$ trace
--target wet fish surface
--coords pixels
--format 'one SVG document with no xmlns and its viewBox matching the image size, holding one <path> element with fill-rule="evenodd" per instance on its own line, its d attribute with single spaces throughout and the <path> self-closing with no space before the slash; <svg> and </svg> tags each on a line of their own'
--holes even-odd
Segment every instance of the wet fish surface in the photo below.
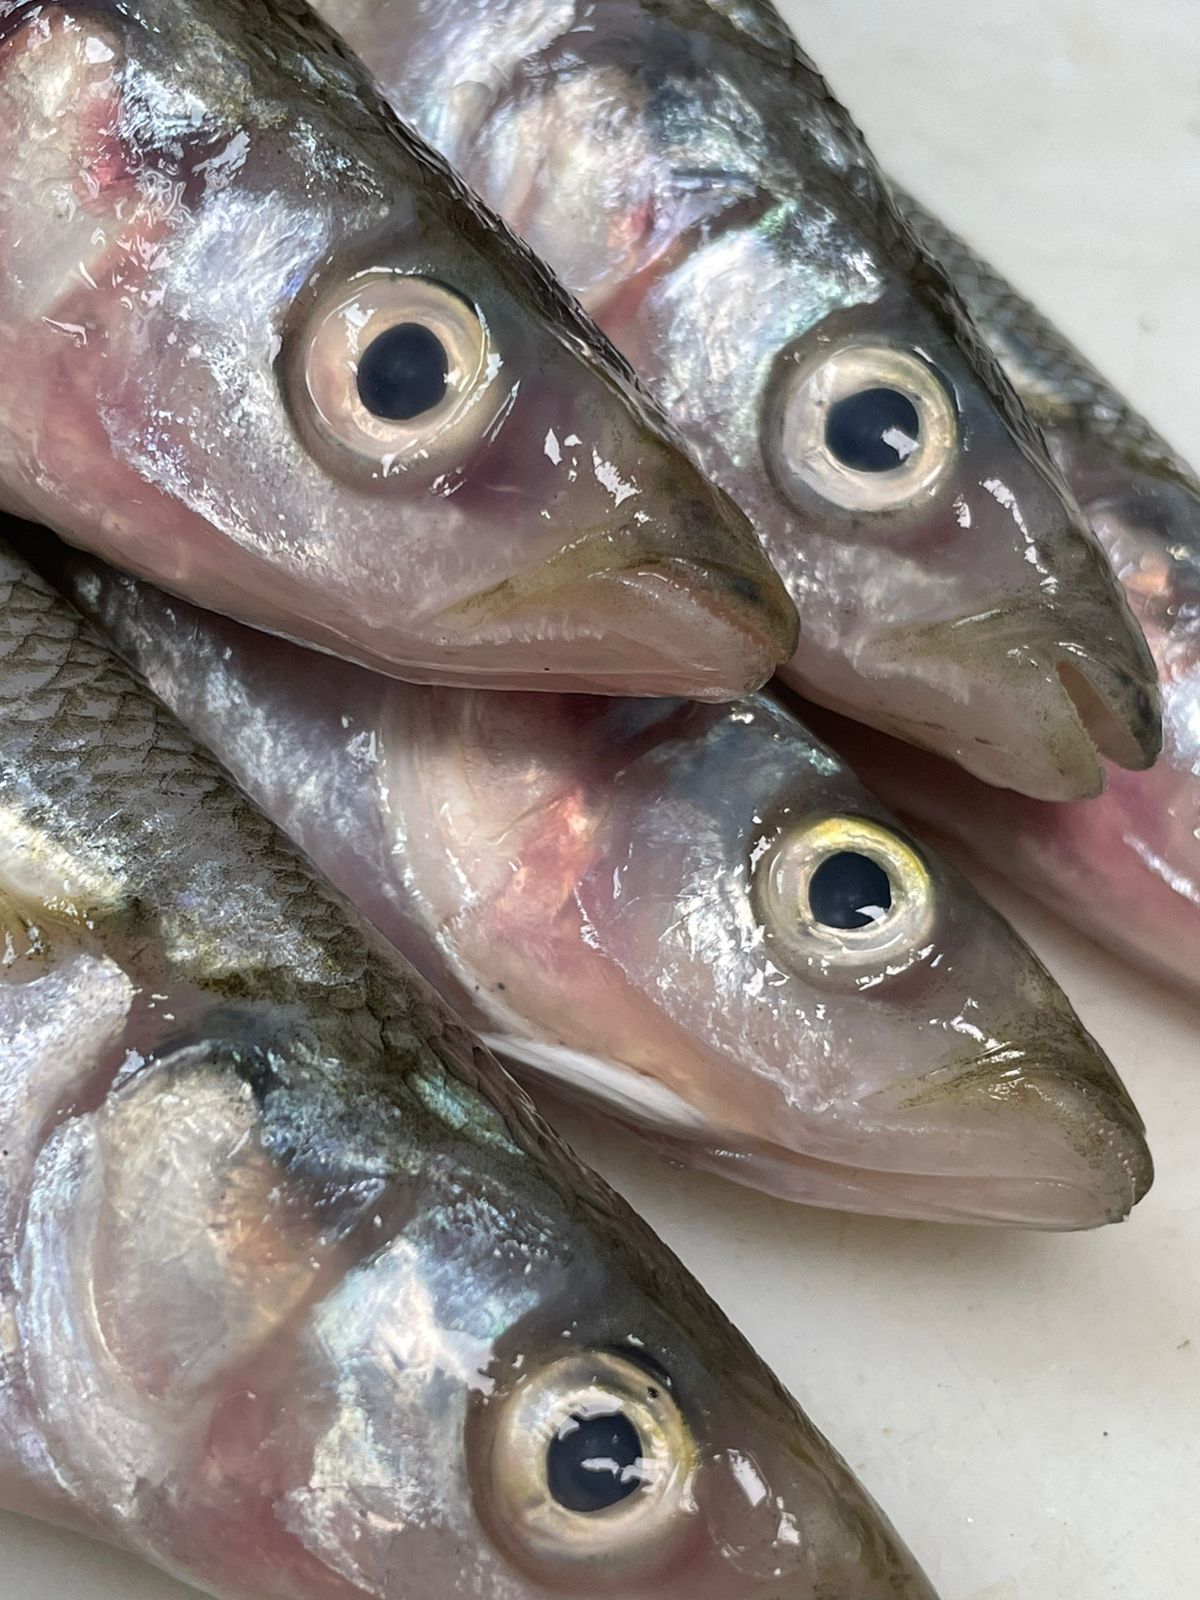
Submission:
<svg viewBox="0 0 1200 1600">
<path fill-rule="evenodd" d="M 749 515 L 802 614 L 802 637 L 784 677 L 820 703 L 953 759 L 981 778 L 1050 800 L 1099 792 L 1102 756 L 1134 770 L 1150 765 L 1160 743 L 1154 666 L 1101 550 L 1029 420 L 942 273 L 903 221 L 861 136 L 771 7 L 748 0 L 466 0 L 450 8 L 416 0 L 322 0 L 321 10 L 365 59 L 398 110 L 451 159 L 580 298 L 658 396 L 711 475 Z"/>
<path fill-rule="evenodd" d="M 914 201 L 902 197 L 911 217 L 947 266 L 982 330 L 1033 414 L 1098 534 L 1150 644 L 1161 677 L 1165 748 L 1149 773 L 1109 772 L 1106 794 L 1086 804 L 1048 807 L 974 785 L 941 763 L 909 759 L 845 726 L 834 737 L 896 804 L 945 831 L 1002 869 L 1037 898 L 1100 941 L 1194 991 L 1200 981 L 1200 481 L 1180 456 L 1045 317 L 964 243 Z"/>
<path fill-rule="evenodd" d="M 795 645 L 795 611 L 740 514 L 699 472 L 613 350 L 535 260 L 387 108 L 342 43 L 299 0 L 0 1 L 0 503 L 199 603 L 403 677 L 514 686 L 726 698 L 762 682 Z"/>
<path fill-rule="evenodd" d="M 0 561 L 0 887 L 5 938 L 0 991 L 0 1504 L 101 1535 L 230 1600 L 430 1600 L 595 1595 L 875 1600 L 882 1594 L 933 1600 L 932 1590 L 853 1478 L 684 1269 L 612 1193 L 569 1154 L 485 1051 L 373 937 L 60 599 L 7 553 Z"/>
<path fill-rule="evenodd" d="M 1115 1074 L 1039 961 L 966 882 L 911 837 L 781 703 L 762 694 L 727 706 L 421 688 L 384 679 L 201 613 L 126 577 L 75 559 L 58 576 L 130 663 L 248 792 L 519 1073 L 589 1101 L 636 1127 L 673 1158 L 801 1202 L 912 1217 L 1078 1229 L 1121 1218 L 1147 1189 L 1152 1172 L 1140 1120 Z"/>
</svg>

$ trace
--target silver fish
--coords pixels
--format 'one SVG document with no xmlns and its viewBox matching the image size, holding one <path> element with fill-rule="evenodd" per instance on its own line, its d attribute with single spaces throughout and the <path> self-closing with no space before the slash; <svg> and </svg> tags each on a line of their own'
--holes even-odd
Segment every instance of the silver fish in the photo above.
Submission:
<svg viewBox="0 0 1200 1600">
<path fill-rule="evenodd" d="M 64 603 L 7 554 L 0 557 L 0 1141 L 0 1504 L 100 1535 L 227 1600 L 518 1600 L 587 1594 L 715 1600 L 934 1600 L 932 1590 L 853 1478 L 677 1261 L 553 1136 L 511 1081 L 407 968 L 391 958 Z"/>
<path fill-rule="evenodd" d="M 384 679 L 201 613 L 116 573 L 76 561 L 66 569 L 71 594 L 196 737 L 496 1050 L 539 1085 L 568 1090 L 632 1124 L 673 1157 L 796 1201 L 911 1217 L 1080 1229 L 1121 1218 L 1145 1192 L 1152 1174 L 1140 1120 L 1112 1069 L 1034 955 L 962 879 L 907 834 L 841 763 L 778 702 L 762 695 L 724 706 L 422 688 Z"/>
<path fill-rule="evenodd" d="M 442 149 L 577 294 L 658 395 L 711 474 L 748 513 L 802 613 L 802 639 L 784 677 L 821 703 L 954 759 L 979 777 L 1049 799 L 1077 798 L 1101 789 L 1101 754 L 1131 769 L 1150 765 L 1160 742 L 1154 666 L 1100 549 L 1037 435 L 942 274 L 901 219 L 863 139 L 770 7 L 755 0 L 458 0 L 321 0 L 321 8 L 377 75 L 396 108 Z"/>
<path fill-rule="evenodd" d="M 738 511 L 704 479 L 604 340 L 537 263 L 385 107 L 358 64 L 299 0 L 0 1 L 0 502 L 197 602 L 389 671 L 421 679 L 725 698 L 762 682 L 795 645 L 795 611 Z"/>
<path fill-rule="evenodd" d="M 983 788 L 933 760 L 896 762 L 897 751 L 841 726 L 834 737 L 901 808 L 936 825 L 1003 869 L 1028 891 L 1098 940 L 1194 991 L 1200 983 L 1200 480 L 1174 450 L 1034 307 L 914 200 L 902 199 L 914 222 L 946 264 L 985 336 L 1012 377 L 1101 539 L 1158 663 L 1164 706 L 1164 748 L 1160 761 L 1146 774 L 1109 770 L 1106 794 L 1086 804 L 1046 806 Z"/>
</svg>

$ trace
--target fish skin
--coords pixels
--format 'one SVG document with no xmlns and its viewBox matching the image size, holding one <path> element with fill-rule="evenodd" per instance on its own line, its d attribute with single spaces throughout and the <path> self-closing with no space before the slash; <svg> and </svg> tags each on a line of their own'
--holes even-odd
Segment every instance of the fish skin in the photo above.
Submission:
<svg viewBox="0 0 1200 1600">
<path fill-rule="evenodd" d="M 934 1599 L 931 1588 L 851 1475 L 685 1270 L 616 1196 L 565 1149 L 508 1077 L 413 973 L 386 951 L 62 600 L 8 553 L 0 557 L 0 884 L 7 946 L 0 983 L 0 1504 L 104 1536 L 226 1600 L 469 1600 L 597 1593 L 706 1600 Z M 529 1397 L 572 1399 L 597 1369 L 622 1409 L 650 1420 L 638 1438 L 664 1489 L 638 1492 L 660 1521 L 607 1524 L 581 1563 L 576 1513 L 544 1530 L 538 1553 L 506 1508 L 544 1492 L 545 1434 L 511 1423 Z M 596 1587 L 596 1559 L 615 1580 Z"/>
<path fill-rule="evenodd" d="M 1148 1189 L 1152 1171 L 1140 1119 L 1113 1070 L 1034 955 L 961 877 L 909 838 L 840 761 L 781 704 L 762 694 L 727 707 L 422 688 L 387 680 L 199 612 L 131 579 L 70 556 L 54 575 L 124 657 L 244 789 L 533 1088 L 562 1090 L 622 1119 L 674 1158 L 800 1202 L 925 1219 L 1078 1229 L 1121 1219 Z M 916 848 L 922 863 L 913 931 L 859 966 L 841 945 L 816 942 L 798 901 L 765 898 L 771 862 L 783 842 L 834 818 L 871 819 L 900 852 Z"/>
<path fill-rule="evenodd" d="M 1004 871 L 1036 898 L 1110 948 L 1194 992 L 1200 979 L 1200 480 L 1176 451 L 1036 308 L 915 200 L 901 194 L 904 209 L 943 262 L 1037 423 L 1105 547 L 1158 664 L 1163 696 L 1164 749 L 1158 764 L 1145 774 L 1110 769 L 1105 795 L 1085 804 L 1046 806 L 987 789 L 938 762 L 921 758 L 897 764 L 897 749 L 842 723 L 830 734 L 866 776 L 902 810 L 937 827 Z"/>
<path fill-rule="evenodd" d="M 953 759 L 979 777 L 1050 800 L 1098 793 L 1103 771 L 1097 749 L 1132 769 L 1150 765 L 1161 741 L 1153 663 L 1098 545 L 1033 427 L 941 271 L 904 223 L 860 134 L 770 6 L 741 0 L 463 0 L 452 8 L 417 0 L 320 0 L 323 13 L 364 58 L 399 111 L 437 144 L 574 291 L 655 392 L 712 477 L 745 509 L 802 614 L 802 639 L 783 677 L 815 701 Z M 829 484 L 830 456 L 814 396 L 849 359 L 866 362 L 855 389 L 892 373 L 898 352 L 919 392 L 927 451 L 917 454 L 902 502 L 878 508 L 879 474 L 845 473 Z M 1083 677 L 1059 677 L 1066 661 Z"/>
<path fill-rule="evenodd" d="M 795 610 L 741 515 L 702 475 L 616 353 L 537 262 L 385 105 L 342 43 L 298 0 L 0 1 L 0 502 L 193 601 L 405 677 L 514 686 L 726 698 L 760 684 L 795 646 Z M 408 424 L 380 422 L 359 403 L 356 372 L 379 331 L 407 320 L 436 328 L 449 369 L 442 401 Z"/>
</svg>

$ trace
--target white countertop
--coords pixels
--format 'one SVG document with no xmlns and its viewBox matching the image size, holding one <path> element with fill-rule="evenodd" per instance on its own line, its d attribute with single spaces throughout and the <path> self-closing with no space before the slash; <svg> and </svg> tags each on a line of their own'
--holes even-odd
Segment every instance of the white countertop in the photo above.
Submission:
<svg viewBox="0 0 1200 1600">
<path fill-rule="evenodd" d="M 800 1211 L 710 1179 L 667 1170 L 624 1137 L 570 1127 L 581 1150 L 627 1194 L 724 1304 L 884 1504 L 947 1600 L 1196 1600 L 1200 1592 L 1200 1009 L 1156 987 L 990 883 L 997 899 L 1046 958 L 1126 1078 L 1148 1124 L 1160 1175 L 1130 1224 L 1087 1236 L 1037 1236 L 889 1223 Z M 1188 0 L 992 0 L 784 0 L 783 7 L 890 169 L 1038 299 L 1165 433 L 1200 462 L 1200 9 Z M 23 1600 L 36 1591 L 66 1600 L 183 1600 L 190 1592 L 125 1557 L 43 1527 L 0 1516 L 0 1600 Z"/>
</svg>

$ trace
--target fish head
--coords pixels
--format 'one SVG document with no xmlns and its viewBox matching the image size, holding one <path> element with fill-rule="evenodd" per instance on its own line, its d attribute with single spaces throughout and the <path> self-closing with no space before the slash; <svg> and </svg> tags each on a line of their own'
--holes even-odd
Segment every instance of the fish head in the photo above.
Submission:
<svg viewBox="0 0 1200 1600">
<path fill-rule="evenodd" d="M 826 1594 L 869 1600 L 883 1588 L 911 1600 L 933 1600 L 931 1587 L 849 1472 L 661 1243 L 591 1176 L 580 1171 L 541 1124 L 512 1115 L 504 1119 L 518 1146 L 531 1138 L 548 1183 L 506 1167 L 496 1154 L 449 1162 L 427 1182 L 400 1235 L 384 1240 L 315 1315 L 305 1346 L 304 1402 L 288 1410 L 300 1460 L 319 1464 L 313 1480 L 328 1487 L 320 1497 L 297 1496 L 292 1529 L 322 1563 L 351 1577 L 356 1592 L 412 1600 L 483 1593 L 505 1600 L 586 1596 L 639 1600 L 814 1600 Z"/>
<path fill-rule="evenodd" d="M 21 1503 L 100 1530 L 204 1588 L 242 1600 L 439 1600 L 613 1597 L 623 1600 L 933 1599 L 933 1591 L 853 1476 L 676 1260 L 624 1204 L 562 1147 L 516 1088 L 452 1022 L 437 1041 L 443 1058 L 363 1084 L 355 1058 L 315 1057 L 311 1036 L 234 1004 L 192 1016 L 178 1044 L 129 1062 L 108 1095 L 79 1098 L 55 1127 L 39 1126 L 17 1247 L 23 1304 L 19 1436 L 31 1481 L 17 1485 Z M 34 1083 L 49 1101 L 62 1086 Z"/>
<path fill-rule="evenodd" d="M 428 203 L 389 221 L 315 272 L 292 312 L 281 363 L 283 389 L 314 467 L 356 500 L 352 519 L 376 595 L 400 542 L 424 571 L 429 600 L 419 626 L 446 651 L 447 678 L 485 677 L 491 687 L 530 685 L 668 694 L 685 684 L 701 698 L 724 698 L 732 682 L 760 679 L 795 643 L 793 607 L 738 511 L 702 477 L 619 363 L 598 358 L 594 335 L 524 251 L 503 271 L 494 260 L 493 223 L 476 217 L 474 230 L 444 205 Z M 461 393 L 449 395 L 442 418 L 391 420 L 370 416 L 362 377 L 394 338 L 414 340 L 425 326 L 435 329 Z M 454 256 L 453 289 L 436 277 L 435 260 Z"/>
<path fill-rule="evenodd" d="M 757 695 L 730 706 L 453 695 L 385 731 L 388 802 L 410 893 L 432 923 L 477 1028 L 522 1071 L 620 1117 L 680 1158 L 806 1203 L 908 1216 L 1070 1229 L 1121 1218 L 1147 1189 L 1152 1174 L 1141 1122 L 1117 1076 L 1050 976 L 1008 925 L 962 878 L 897 823 L 834 755 L 774 699 Z"/>
<path fill-rule="evenodd" d="M 6 372 L 0 398 L 11 440 L 1 459 L 6 498 L 106 557 L 199 603 L 405 677 L 722 698 L 762 681 L 795 644 L 795 611 L 742 516 L 702 475 L 607 343 L 524 249 L 386 109 L 363 72 L 314 18 L 277 18 L 257 36 L 239 7 L 213 6 L 200 27 L 205 49 L 194 51 L 191 20 L 146 1 L 115 11 L 20 8 L 0 40 L 0 244 L 12 269 L 0 291 Z"/>
<path fill-rule="evenodd" d="M 1135 769 L 1151 764 L 1161 738 L 1153 661 L 1103 553 L 1033 425 L 943 277 L 893 218 L 881 192 L 869 208 L 849 192 L 827 204 L 781 205 L 712 239 L 657 294 L 658 327 L 675 340 L 678 387 L 670 390 L 670 408 L 688 435 L 705 438 L 701 460 L 747 511 L 802 613 L 802 638 L 784 676 L 810 698 L 958 761 L 978 777 L 1046 799 L 1076 798 L 1100 791 L 1103 757 Z M 701 352 L 684 324 L 704 317 L 706 345 Z"/>
</svg>

